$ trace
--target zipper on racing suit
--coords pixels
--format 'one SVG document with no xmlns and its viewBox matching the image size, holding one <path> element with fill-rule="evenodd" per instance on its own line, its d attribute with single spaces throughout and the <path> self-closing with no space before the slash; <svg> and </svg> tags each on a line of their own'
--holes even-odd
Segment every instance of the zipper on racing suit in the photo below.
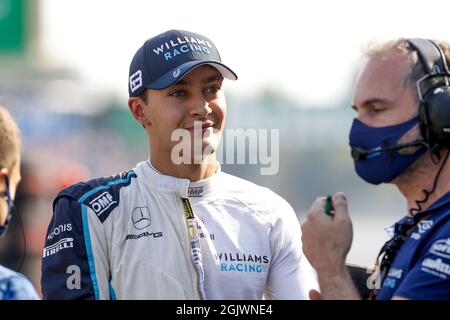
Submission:
<svg viewBox="0 0 450 320">
<path fill-rule="evenodd" d="M 186 229 L 190 247 L 190 252 L 191 262 L 195 272 L 194 285 L 201 300 L 206 300 L 203 283 L 204 281 L 204 272 L 202 258 L 202 254 L 200 244 L 200 240 L 197 232 L 197 228 L 192 208 L 190 204 L 189 199 L 185 198 L 181 198 L 183 205 L 183 210 L 187 229 Z"/>
</svg>

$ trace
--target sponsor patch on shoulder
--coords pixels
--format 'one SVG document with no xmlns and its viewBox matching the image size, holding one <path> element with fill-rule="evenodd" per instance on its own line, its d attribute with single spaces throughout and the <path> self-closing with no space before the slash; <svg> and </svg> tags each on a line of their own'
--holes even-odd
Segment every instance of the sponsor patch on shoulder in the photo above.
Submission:
<svg viewBox="0 0 450 320">
<path fill-rule="evenodd" d="M 118 200 L 114 198 L 112 194 L 107 190 L 101 190 L 84 200 L 83 204 L 91 208 L 96 215 L 100 218 L 107 215 L 109 213 L 118 205 Z"/>
</svg>

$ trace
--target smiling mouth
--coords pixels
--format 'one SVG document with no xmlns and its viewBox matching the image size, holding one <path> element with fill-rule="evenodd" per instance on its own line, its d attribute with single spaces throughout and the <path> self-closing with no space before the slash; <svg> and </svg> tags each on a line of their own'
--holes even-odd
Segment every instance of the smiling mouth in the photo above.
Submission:
<svg viewBox="0 0 450 320">
<path fill-rule="evenodd" d="M 201 130 L 203 132 L 210 128 L 212 128 L 214 127 L 214 123 L 210 122 L 205 122 L 204 124 L 203 122 L 201 126 L 197 125 L 196 125 L 186 128 L 186 130 L 190 131 Z"/>
</svg>

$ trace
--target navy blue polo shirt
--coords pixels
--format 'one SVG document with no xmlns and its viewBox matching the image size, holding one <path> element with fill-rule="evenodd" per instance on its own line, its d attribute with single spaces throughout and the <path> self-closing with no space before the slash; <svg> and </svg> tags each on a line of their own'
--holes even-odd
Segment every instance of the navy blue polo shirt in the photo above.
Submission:
<svg viewBox="0 0 450 320">
<path fill-rule="evenodd" d="M 426 211 L 432 214 L 420 222 L 409 235 L 399 250 L 392 264 L 377 296 L 377 299 L 384 300 L 397 296 L 412 299 L 450 299 L 450 191 L 429 207 Z M 394 225 L 394 232 L 398 232 L 398 226 L 409 217 L 404 217 Z"/>
</svg>

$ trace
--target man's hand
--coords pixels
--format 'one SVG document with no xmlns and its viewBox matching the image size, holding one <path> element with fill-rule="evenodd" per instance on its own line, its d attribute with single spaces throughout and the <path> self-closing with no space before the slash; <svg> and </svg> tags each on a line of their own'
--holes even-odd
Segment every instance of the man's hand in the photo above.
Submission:
<svg viewBox="0 0 450 320">
<path fill-rule="evenodd" d="M 317 198 L 312 205 L 307 215 L 307 220 L 301 224 L 302 232 L 303 250 L 306 256 L 312 265 L 318 272 L 325 271 L 331 271 L 338 266 L 344 267 L 346 257 L 350 249 L 352 240 L 352 226 L 350 218 L 348 214 L 346 196 L 342 193 L 337 193 L 332 199 L 332 203 L 334 210 L 334 214 L 330 217 L 325 214 L 325 202 L 326 198 L 322 197 Z"/>
<path fill-rule="evenodd" d="M 348 212 L 345 194 L 337 192 L 332 199 L 332 206 L 334 209 L 329 216 L 325 214 L 325 209 L 326 197 L 318 197 L 313 203 L 305 221 L 301 224 L 302 232 L 303 251 L 305 255 L 318 274 L 321 291 L 321 295 L 314 292 L 310 293 L 310 298 L 315 299 L 359 299 L 358 294 L 346 269 L 345 262 L 346 258 L 351 246 L 353 234 L 351 221 Z"/>
<path fill-rule="evenodd" d="M 311 289 L 309 292 L 309 299 L 312 300 L 322 300 L 322 296 L 320 292 L 314 289 Z"/>
</svg>

